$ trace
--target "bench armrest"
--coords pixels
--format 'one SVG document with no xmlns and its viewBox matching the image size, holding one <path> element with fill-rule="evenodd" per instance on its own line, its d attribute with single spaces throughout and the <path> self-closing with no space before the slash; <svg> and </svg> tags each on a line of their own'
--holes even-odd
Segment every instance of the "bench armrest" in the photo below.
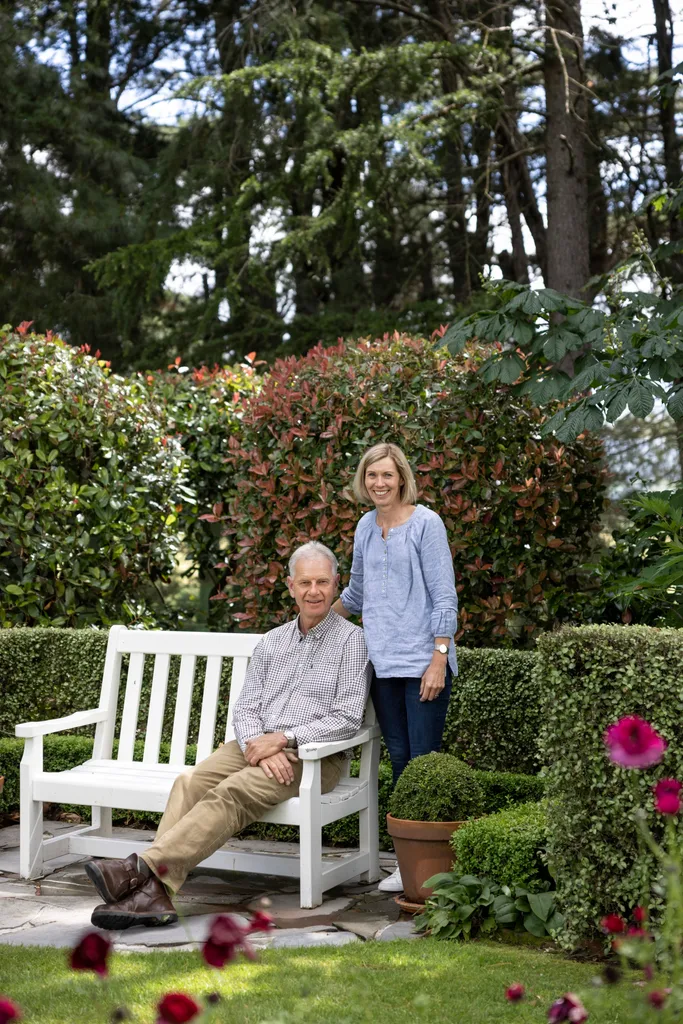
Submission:
<svg viewBox="0 0 683 1024">
<path fill-rule="evenodd" d="M 380 730 L 378 725 L 364 726 L 353 736 L 343 740 L 324 742 L 314 742 L 303 745 L 298 748 L 298 757 L 303 760 L 319 760 L 330 755 L 341 752 L 366 743 L 380 736 Z"/>
<path fill-rule="evenodd" d="M 67 716 L 50 720 L 20 724 L 15 727 L 15 736 L 22 738 L 31 738 L 98 723 L 104 721 L 108 715 L 108 711 L 104 709 L 92 709 L 92 710 L 77 712 Z"/>
</svg>

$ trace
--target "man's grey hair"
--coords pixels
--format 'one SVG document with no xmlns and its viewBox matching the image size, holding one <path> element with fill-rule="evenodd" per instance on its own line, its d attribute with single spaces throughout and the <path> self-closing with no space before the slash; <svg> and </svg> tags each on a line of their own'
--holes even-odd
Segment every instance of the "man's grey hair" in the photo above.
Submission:
<svg viewBox="0 0 683 1024">
<path fill-rule="evenodd" d="M 332 551 L 325 545 L 317 541 L 309 541 L 296 549 L 291 556 L 288 564 L 290 577 L 294 576 L 297 562 L 302 558 L 316 556 L 323 556 L 327 558 L 331 564 L 332 568 L 332 573 L 336 576 L 338 569 L 338 564 L 337 559 Z"/>
</svg>

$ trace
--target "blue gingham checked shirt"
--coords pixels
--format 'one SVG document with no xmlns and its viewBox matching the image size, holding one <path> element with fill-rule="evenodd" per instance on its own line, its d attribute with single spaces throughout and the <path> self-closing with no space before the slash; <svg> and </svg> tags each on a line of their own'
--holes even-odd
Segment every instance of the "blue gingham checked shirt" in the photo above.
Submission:
<svg viewBox="0 0 683 1024">
<path fill-rule="evenodd" d="M 350 738 L 358 730 L 362 722 L 370 685 L 370 669 L 363 631 L 331 610 L 323 621 L 303 635 L 299 629 L 298 618 L 265 634 L 254 650 L 243 687 L 234 709 L 233 724 L 237 741 L 243 751 L 248 740 L 267 732 L 293 730 L 299 745 Z"/>
</svg>

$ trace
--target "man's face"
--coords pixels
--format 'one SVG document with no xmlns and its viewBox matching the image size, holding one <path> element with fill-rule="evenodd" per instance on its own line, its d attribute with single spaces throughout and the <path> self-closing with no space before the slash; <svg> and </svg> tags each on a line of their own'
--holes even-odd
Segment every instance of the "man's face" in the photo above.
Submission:
<svg viewBox="0 0 683 1024">
<path fill-rule="evenodd" d="M 287 578 L 288 589 L 298 606 L 302 617 L 311 622 L 319 622 L 326 617 L 335 599 L 339 577 L 333 573 L 330 561 L 325 556 L 314 555 L 300 558 L 295 565 L 294 576 Z"/>
</svg>

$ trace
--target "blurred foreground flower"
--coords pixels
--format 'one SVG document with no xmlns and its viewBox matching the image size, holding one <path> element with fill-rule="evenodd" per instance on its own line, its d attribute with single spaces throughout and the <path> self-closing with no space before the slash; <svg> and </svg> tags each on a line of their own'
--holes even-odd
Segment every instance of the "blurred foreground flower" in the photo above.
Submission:
<svg viewBox="0 0 683 1024">
<path fill-rule="evenodd" d="M 626 716 L 608 728 L 604 736 L 611 760 L 625 768 L 644 768 L 659 763 L 667 747 L 665 740 L 657 733 L 649 723 L 637 716 Z"/>
<path fill-rule="evenodd" d="M 517 1002 L 523 999 L 525 990 L 523 985 L 520 983 L 514 983 L 506 989 L 505 996 L 508 1001 L 513 1002 Z"/>
<path fill-rule="evenodd" d="M 602 919 L 601 924 L 602 929 L 607 933 L 616 934 L 624 932 L 626 929 L 626 922 L 618 914 L 609 914 Z"/>
<path fill-rule="evenodd" d="M 158 1005 L 158 1017 L 157 1024 L 185 1024 L 200 1013 L 200 1007 L 192 998 L 183 993 L 176 992 L 166 994 Z"/>
<path fill-rule="evenodd" d="M 0 1024 L 9 1024 L 9 1022 L 21 1019 L 21 1015 L 19 1009 L 10 1000 L 0 996 Z"/>
<path fill-rule="evenodd" d="M 71 952 L 70 957 L 70 966 L 75 970 L 91 970 L 103 977 L 108 974 L 107 958 L 111 949 L 111 944 L 100 932 L 88 932 Z"/>
<path fill-rule="evenodd" d="M 250 959 L 255 959 L 255 952 L 248 940 L 249 935 L 258 931 L 268 931 L 274 926 L 271 916 L 259 911 L 254 915 L 246 928 L 242 926 L 236 918 L 231 915 L 219 915 L 212 921 L 208 937 L 202 949 L 203 956 L 207 964 L 214 967 L 221 968 L 236 957 L 239 949 Z"/>
<path fill-rule="evenodd" d="M 571 1024 L 583 1024 L 588 1018 L 588 1014 L 580 999 L 574 993 L 567 993 L 552 1004 L 548 1012 L 548 1020 L 549 1024 L 559 1024 L 559 1022 L 567 1021 Z"/>
<path fill-rule="evenodd" d="M 680 792 L 682 787 L 681 782 L 675 779 L 662 779 L 653 786 L 653 791 L 655 799 L 655 807 L 658 812 L 665 815 L 677 815 L 681 809 L 681 803 Z"/>
</svg>

